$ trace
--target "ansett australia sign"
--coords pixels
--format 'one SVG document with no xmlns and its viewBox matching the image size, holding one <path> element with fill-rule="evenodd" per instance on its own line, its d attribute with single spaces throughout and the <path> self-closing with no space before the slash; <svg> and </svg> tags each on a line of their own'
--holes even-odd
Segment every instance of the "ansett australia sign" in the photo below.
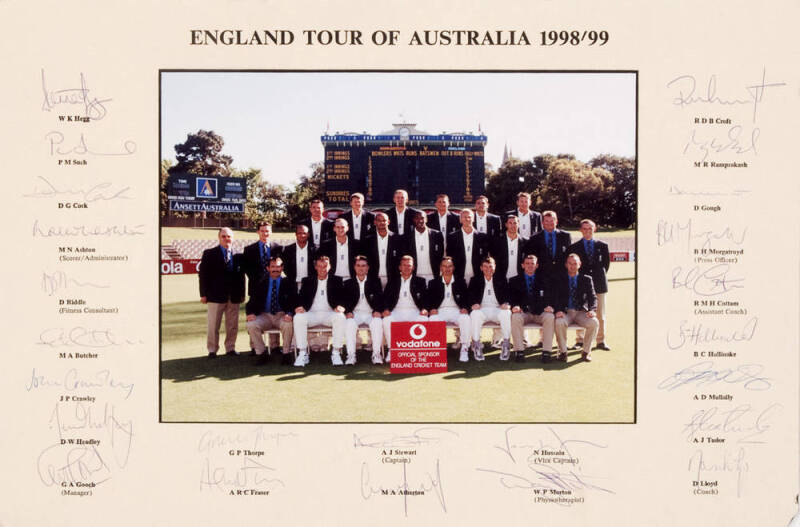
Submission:
<svg viewBox="0 0 800 527">
<path fill-rule="evenodd" d="M 403 373 L 410 374 L 447 372 L 446 337 L 446 322 L 393 322 L 391 330 L 392 339 L 391 346 L 391 373 Z"/>
</svg>

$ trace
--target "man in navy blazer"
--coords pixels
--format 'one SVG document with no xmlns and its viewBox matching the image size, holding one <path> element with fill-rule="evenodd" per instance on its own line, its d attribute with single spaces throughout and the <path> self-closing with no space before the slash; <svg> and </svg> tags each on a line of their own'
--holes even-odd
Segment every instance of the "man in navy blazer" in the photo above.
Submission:
<svg viewBox="0 0 800 527">
<path fill-rule="evenodd" d="M 523 272 L 510 280 L 509 284 L 512 309 L 511 325 L 512 329 L 512 337 L 517 361 L 524 361 L 524 324 L 535 323 L 542 325 L 543 343 L 542 362 L 548 362 L 551 354 L 554 334 L 554 312 L 552 295 L 549 285 L 537 271 L 537 259 L 535 255 L 528 253 L 523 262 Z"/>
<path fill-rule="evenodd" d="M 585 332 L 582 356 L 586 361 L 591 361 L 591 345 L 597 331 L 598 325 L 596 314 L 597 300 L 591 276 L 579 274 L 581 259 L 573 253 L 566 258 L 565 266 L 567 270 L 567 274 L 561 274 L 555 281 L 555 295 L 554 299 L 555 319 L 555 330 L 559 351 L 558 360 L 567 361 L 567 327 L 574 322 L 584 328 Z"/>
<path fill-rule="evenodd" d="M 340 277 L 344 280 L 354 277 L 354 267 L 355 257 L 361 253 L 361 245 L 358 240 L 352 239 L 348 236 L 349 226 L 347 222 L 341 218 L 337 218 L 334 223 L 335 238 L 322 243 L 318 253 L 329 257 L 330 265 L 331 263 L 330 273 Z"/>
<path fill-rule="evenodd" d="M 384 289 L 384 309 L 383 316 L 384 334 L 387 342 L 391 348 L 391 323 L 403 321 L 428 321 L 427 299 L 426 295 L 427 291 L 425 279 L 413 274 L 414 266 L 414 258 L 407 255 L 401 258 L 399 266 L 399 275 L 391 278 Z M 391 362 L 391 356 L 389 352 L 385 362 Z"/>
<path fill-rule="evenodd" d="M 428 285 L 427 293 L 429 312 L 429 321 L 444 321 L 458 324 L 460 334 L 461 348 L 459 360 L 467 363 L 471 336 L 471 320 L 469 314 L 469 298 L 467 286 L 463 279 L 454 275 L 455 266 L 451 257 L 445 256 L 440 263 L 440 278 L 432 280 Z"/>
<path fill-rule="evenodd" d="M 316 274 L 303 279 L 298 298 L 294 319 L 294 330 L 298 353 L 294 366 L 302 367 L 309 363 L 308 340 L 307 331 L 309 326 L 324 325 L 332 328 L 333 351 L 331 356 L 332 364 L 337 366 L 343 364 L 341 358 L 341 349 L 344 343 L 345 322 L 344 309 L 341 300 L 342 279 L 329 273 L 330 269 L 329 257 L 322 255 L 318 255 L 315 264 Z"/>
<path fill-rule="evenodd" d="M 538 232 L 542 230 L 542 214 L 530 209 L 531 201 L 531 197 L 529 193 L 525 192 L 521 192 L 517 194 L 517 208 L 505 213 L 506 218 L 512 215 L 517 216 L 519 220 L 519 236 L 526 240 L 529 239 Z"/>
<path fill-rule="evenodd" d="M 199 270 L 200 303 L 207 305 L 207 350 L 209 358 L 215 357 L 219 347 L 219 331 L 222 318 L 224 313 L 226 337 L 224 343 L 227 355 L 236 355 L 235 346 L 238 330 L 239 304 L 244 300 L 245 284 L 241 255 L 233 255 L 233 233 L 230 228 L 224 227 L 218 231 L 219 245 L 204 251 L 201 260 Z"/>
<path fill-rule="evenodd" d="M 427 224 L 429 228 L 441 232 L 443 237 L 445 252 L 447 252 L 447 237 L 461 228 L 459 215 L 453 212 L 449 211 L 449 198 L 447 194 L 437 194 L 435 203 L 436 211 L 432 212 L 427 215 Z"/>
<path fill-rule="evenodd" d="M 408 194 L 406 190 L 400 189 L 395 191 L 393 199 L 395 206 L 385 211 L 389 219 L 389 228 L 392 232 L 397 233 L 403 236 L 413 229 L 413 220 L 414 216 L 417 212 L 421 212 L 416 209 L 408 207 Z"/>
<path fill-rule="evenodd" d="M 597 298 L 597 305 L 596 316 L 599 325 L 596 337 L 597 344 L 596 348 L 604 350 L 610 350 L 605 340 L 606 318 L 606 294 L 608 290 L 607 272 L 610 266 L 609 249 L 607 243 L 593 238 L 596 230 L 596 225 L 591 219 L 585 219 L 580 222 L 580 228 L 583 238 L 569 247 L 568 252 L 577 254 L 583 263 L 580 269 L 580 273 L 591 277 L 594 285 Z M 582 333 L 579 329 L 577 346 L 582 347 Z"/>
<path fill-rule="evenodd" d="M 282 277 L 283 267 L 283 260 L 277 256 L 272 258 L 268 265 L 268 274 L 262 278 L 253 288 L 250 298 L 245 307 L 246 312 L 247 328 L 257 356 L 256 363 L 263 364 L 267 362 L 268 355 L 263 336 L 264 332 L 271 329 L 279 329 L 282 342 L 282 357 L 285 364 L 289 363 L 290 344 L 293 336 L 293 322 L 292 317 L 295 306 L 296 287 L 293 281 L 286 277 Z M 278 348 L 278 335 L 270 334 L 270 348 Z"/>
<path fill-rule="evenodd" d="M 379 278 L 384 288 L 389 280 L 399 274 L 399 268 L 400 258 L 406 254 L 405 241 L 403 237 L 389 230 L 389 222 L 388 215 L 383 212 L 376 212 L 375 219 L 376 230 L 374 235 L 367 238 L 361 249 L 368 259 L 370 276 Z"/>
<path fill-rule="evenodd" d="M 426 216 L 422 211 L 418 211 L 413 215 L 414 229 L 405 235 L 406 254 L 412 256 L 416 264 L 414 274 L 423 277 L 427 282 L 439 276 L 439 265 L 444 253 L 444 245 L 442 233 L 427 227 L 426 222 Z"/>
<path fill-rule="evenodd" d="M 260 221 L 257 227 L 258 241 L 245 247 L 242 255 L 244 270 L 248 280 L 248 295 L 252 296 L 254 286 L 268 275 L 269 264 L 272 258 L 281 256 L 282 246 L 277 243 L 270 240 L 272 232 L 272 227 L 270 223 L 265 221 Z"/>
<path fill-rule="evenodd" d="M 461 228 L 449 235 L 447 254 L 452 257 L 455 268 L 455 276 L 466 281 L 470 281 L 473 276 L 481 273 L 480 266 L 483 261 L 489 254 L 489 235 L 479 232 L 474 228 L 472 211 L 468 209 L 463 209 L 460 214 Z"/>
<path fill-rule="evenodd" d="M 543 230 L 532 237 L 529 243 L 529 251 L 536 255 L 538 260 L 538 272 L 542 273 L 546 279 L 564 272 L 564 265 L 569 248 L 572 244 L 570 234 L 557 228 L 558 221 L 555 211 L 545 211 L 542 216 Z"/>
<path fill-rule="evenodd" d="M 473 335 L 473 353 L 475 360 L 480 361 L 484 360 L 480 335 L 483 325 L 487 321 L 496 322 L 500 324 L 502 336 L 501 360 L 508 360 L 510 354 L 511 316 L 508 285 L 505 277 L 495 272 L 496 266 L 493 257 L 487 257 L 481 265 L 482 274 L 474 277 L 470 282 L 468 292 L 472 311 L 470 315 Z"/>
<path fill-rule="evenodd" d="M 372 362 L 377 365 L 383 362 L 382 350 L 383 332 L 382 318 L 383 306 L 383 292 L 379 278 L 368 276 L 369 266 L 367 258 L 362 255 L 357 255 L 355 261 L 355 273 L 353 278 L 344 282 L 343 286 L 342 299 L 345 309 L 347 358 L 345 364 L 352 365 L 356 363 L 356 346 L 358 327 L 362 324 L 368 325 L 372 344 Z"/>
<path fill-rule="evenodd" d="M 297 223 L 305 225 L 309 228 L 309 236 L 312 244 L 315 249 L 319 249 L 322 243 L 334 237 L 333 226 L 333 221 L 324 217 L 324 205 L 320 199 L 316 198 L 310 202 L 310 216 Z"/>
<path fill-rule="evenodd" d="M 302 278 L 315 275 L 315 264 L 316 252 L 309 240 L 309 228 L 305 225 L 300 224 L 296 226 L 296 242 L 289 245 L 283 248 L 284 274 L 296 285 L 298 291 L 302 280 Z"/>
<path fill-rule="evenodd" d="M 482 195 L 476 199 L 475 204 L 474 227 L 479 233 L 487 234 L 491 239 L 499 235 L 503 230 L 502 220 L 499 216 L 488 212 L 489 206 L 489 201 L 486 196 Z"/>
<path fill-rule="evenodd" d="M 373 235 L 375 231 L 374 221 L 375 217 L 374 213 L 364 210 L 363 206 L 365 199 L 364 195 L 360 193 L 353 193 L 350 199 L 351 210 L 340 215 L 338 217 L 344 219 L 349 224 L 348 235 L 351 238 L 362 242 L 369 236 Z"/>
</svg>

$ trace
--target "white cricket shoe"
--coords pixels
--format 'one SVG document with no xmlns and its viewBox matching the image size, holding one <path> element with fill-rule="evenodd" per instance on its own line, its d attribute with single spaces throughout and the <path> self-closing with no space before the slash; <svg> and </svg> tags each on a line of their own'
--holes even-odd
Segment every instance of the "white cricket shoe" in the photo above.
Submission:
<svg viewBox="0 0 800 527">
<path fill-rule="evenodd" d="M 307 365 L 309 361 L 309 355 L 307 350 L 300 350 L 298 354 L 294 363 L 294 367 L 303 367 Z"/>
</svg>

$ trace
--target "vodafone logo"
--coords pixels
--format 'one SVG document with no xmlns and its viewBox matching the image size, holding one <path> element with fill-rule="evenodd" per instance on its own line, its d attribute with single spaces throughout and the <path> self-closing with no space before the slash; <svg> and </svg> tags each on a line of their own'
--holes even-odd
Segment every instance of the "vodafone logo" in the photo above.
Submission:
<svg viewBox="0 0 800 527">
<path fill-rule="evenodd" d="M 427 330 L 425 326 L 421 324 L 414 324 L 409 328 L 409 333 L 412 338 L 416 340 L 420 340 L 426 336 Z"/>
</svg>

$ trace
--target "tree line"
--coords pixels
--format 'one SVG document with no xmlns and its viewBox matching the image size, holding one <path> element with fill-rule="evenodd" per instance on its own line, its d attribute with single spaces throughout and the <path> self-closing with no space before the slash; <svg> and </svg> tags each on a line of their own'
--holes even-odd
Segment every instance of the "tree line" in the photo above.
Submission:
<svg viewBox="0 0 800 527">
<path fill-rule="evenodd" d="M 510 159 L 496 170 L 488 163 L 485 167 L 486 196 L 490 199 L 490 212 L 499 213 L 514 209 L 518 192 L 530 192 L 535 210 L 555 210 L 562 226 L 577 226 L 581 218 L 591 218 L 600 226 L 616 229 L 628 229 L 636 226 L 636 159 L 606 154 L 600 155 L 584 163 L 570 154 L 541 154 L 530 160 Z M 320 162 L 312 163 L 307 174 L 292 188 L 270 182 L 270 177 L 257 168 L 239 169 L 233 167 L 233 158 L 223 154 L 224 139 L 212 131 L 201 130 L 188 136 L 186 142 L 175 145 L 176 163 L 166 160 L 161 160 L 161 217 L 190 217 L 193 213 L 168 212 L 167 177 L 174 172 L 244 178 L 247 182 L 247 200 L 243 219 L 253 225 L 261 221 L 269 221 L 277 230 L 292 229 L 294 219 L 308 216 L 310 200 L 324 196 L 324 164 Z M 224 218 L 229 216 L 219 213 L 209 213 L 208 218 Z"/>
</svg>

